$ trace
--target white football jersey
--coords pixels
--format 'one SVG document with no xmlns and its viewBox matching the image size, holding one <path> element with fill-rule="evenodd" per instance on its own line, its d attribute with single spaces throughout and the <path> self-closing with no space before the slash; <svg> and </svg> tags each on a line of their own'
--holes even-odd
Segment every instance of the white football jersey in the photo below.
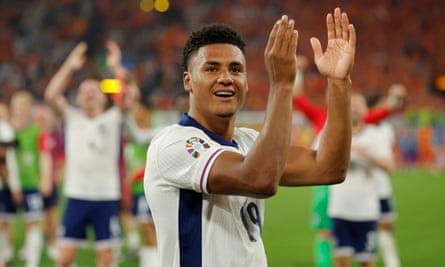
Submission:
<svg viewBox="0 0 445 267">
<path fill-rule="evenodd" d="M 18 191 L 20 188 L 20 183 L 18 175 L 18 168 L 16 160 L 15 152 L 14 148 L 8 147 L 6 153 L 6 166 L 8 170 L 8 184 L 11 191 Z M 0 142 L 9 142 L 13 141 L 15 137 L 15 133 L 13 127 L 8 123 L 4 121 L 0 120 Z M 2 182 L 0 178 L 0 189 L 3 188 Z"/>
<path fill-rule="evenodd" d="M 68 107 L 65 113 L 65 135 L 66 157 L 64 188 L 64 192 L 67 197 L 89 200 L 118 200 L 120 197 L 120 180 L 118 168 L 119 144 L 120 140 L 122 116 L 118 108 L 114 107 L 109 109 L 102 114 L 94 118 L 90 118 L 84 115 L 82 111 L 72 107 Z"/>
<path fill-rule="evenodd" d="M 250 197 L 214 194 L 209 194 L 207 190 L 207 182 L 208 174 L 216 158 L 225 151 L 234 151 L 246 155 L 259 132 L 244 128 L 236 128 L 234 133 L 233 142 L 229 142 L 209 132 L 185 114 L 180 123 L 166 128 L 154 138 L 148 150 L 144 181 L 145 194 L 153 215 L 156 230 L 161 266 L 213 266 L 224 266 L 256 267 L 267 266 L 266 256 L 261 237 L 261 232 L 264 219 L 264 200 Z"/>
<path fill-rule="evenodd" d="M 375 181 L 372 175 L 372 168 L 375 166 L 365 159 L 351 152 L 351 158 L 344 183 L 336 184 L 331 186 L 328 207 L 328 213 L 331 217 L 354 221 L 363 221 L 376 220 L 379 215 L 379 204 Z M 376 137 L 374 126 L 367 125 L 358 133 L 353 135 L 351 144 L 361 146 L 367 153 L 371 153 L 379 147 L 374 144 L 375 135 Z"/>
<path fill-rule="evenodd" d="M 376 125 L 376 135 L 373 141 L 374 145 L 377 146 L 374 156 L 383 159 L 394 161 L 393 149 L 393 145 L 395 140 L 394 132 L 392 126 L 388 123 L 384 122 Z M 377 186 L 377 190 L 380 198 L 389 198 L 392 194 L 392 187 L 390 179 L 390 174 L 381 168 L 375 167 L 372 172 Z"/>
</svg>

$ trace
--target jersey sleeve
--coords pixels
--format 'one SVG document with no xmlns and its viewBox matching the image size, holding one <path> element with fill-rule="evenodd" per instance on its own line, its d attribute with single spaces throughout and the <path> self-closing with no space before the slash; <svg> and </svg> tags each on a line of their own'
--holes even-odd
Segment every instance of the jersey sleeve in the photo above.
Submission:
<svg viewBox="0 0 445 267">
<path fill-rule="evenodd" d="M 170 186 L 204 193 L 208 193 L 207 186 L 207 180 L 209 172 L 215 160 L 222 152 L 231 148 L 222 146 L 212 140 L 200 130 L 189 127 L 183 127 L 188 129 L 182 132 L 174 134 L 168 133 L 157 139 L 151 145 L 148 150 L 147 158 L 146 175 L 150 176 L 152 181 L 163 183 Z"/>
<path fill-rule="evenodd" d="M 378 123 L 383 120 L 387 118 L 390 114 L 390 110 L 387 108 L 379 108 L 377 109 L 371 109 L 366 113 L 364 117 L 364 121 L 365 123 L 374 124 Z"/>
</svg>

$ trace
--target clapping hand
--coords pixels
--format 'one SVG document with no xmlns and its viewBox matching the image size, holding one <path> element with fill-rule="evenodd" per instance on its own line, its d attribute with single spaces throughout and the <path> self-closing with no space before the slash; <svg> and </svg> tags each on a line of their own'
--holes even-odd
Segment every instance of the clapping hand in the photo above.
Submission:
<svg viewBox="0 0 445 267">
<path fill-rule="evenodd" d="M 354 62 L 355 49 L 356 45 L 356 34 L 354 26 L 350 23 L 346 13 L 341 13 L 340 8 L 335 8 L 333 16 L 330 12 L 326 18 L 328 37 L 328 42 L 326 50 L 323 53 L 320 42 L 316 37 L 310 39 L 314 54 L 314 61 L 320 73 L 328 78 L 342 80 L 349 79 Z"/>
<path fill-rule="evenodd" d="M 287 88 L 291 90 L 294 81 L 297 68 L 297 62 L 296 51 L 298 40 L 298 32 L 294 29 L 295 23 L 293 19 L 289 19 L 287 15 L 283 15 L 274 25 L 269 37 L 267 45 L 264 54 L 266 68 L 269 75 L 271 86 L 271 88 L 275 88 L 275 86 Z"/>
</svg>

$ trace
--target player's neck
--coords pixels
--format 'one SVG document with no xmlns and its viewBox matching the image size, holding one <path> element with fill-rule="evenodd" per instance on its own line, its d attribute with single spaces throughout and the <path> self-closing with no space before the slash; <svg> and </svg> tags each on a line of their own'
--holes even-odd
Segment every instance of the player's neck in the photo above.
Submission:
<svg viewBox="0 0 445 267">
<path fill-rule="evenodd" d="M 20 130 L 24 129 L 29 126 L 32 122 L 31 118 L 28 116 L 12 116 L 11 119 L 11 123 L 13 126 L 15 130 Z"/>
<path fill-rule="evenodd" d="M 233 136 L 235 124 L 235 116 L 228 117 L 210 116 L 203 116 L 197 113 L 193 113 L 188 115 L 191 117 L 204 127 L 210 131 L 223 138 L 231 142 L 233 140 Z"/>
<path fill-rule="evenodd" d="M 94 118 L 98 116 L 103 113 L 104 110 L 99 108 L 92 108 L 88 109 L 84 109 L 84 112 L 86 116 L 90 118 Z"/>
</svg>

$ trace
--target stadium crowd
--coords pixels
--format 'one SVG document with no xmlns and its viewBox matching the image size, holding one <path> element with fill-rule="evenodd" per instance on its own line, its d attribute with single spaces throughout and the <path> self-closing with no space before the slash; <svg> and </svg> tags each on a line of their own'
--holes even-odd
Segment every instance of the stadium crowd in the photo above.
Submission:
<svg viewBox="0 0 445 267">
<path fill-rule="evenodd" d="M 123 63 L 135 76 L 137 83 L 146 84 L 157 93 L 155 107 L 161 109 L 172 108 L 174 94 L 182 88 L 179 60 L 180 50 L 189 31 L 206 22 L 224 22 L 237 28 L 249 44 L 247 51 L 250 72 L 249 79 L 251 91 L 244 108 L 252 110 L 263 110 L 266 103 L 267 83 L 262 57 L 258 57 L 263 51 L 270 21 L 285 12 L 295 17 L 303 41 L 323 30 L 324 21 L 313 14 L 327 12 L 337 1 L 332 0 L 326 1 L 285 0 L 281 1 L 222 0 L 204 1 L 197 0 L 175 1 L 165 13 L 141 11 L 137 1 L 130 3 L 115 0 L 87 1 L 62 0 L 28 1 L 2 0 L 0 6 L 0 100 L 8 102 L 15 91 L 22 89 L 29 90 L 38 99 L 43 99 L 43 91 L 51 76 L 67 54 L 79 40 L 86 40 L 90 45 L 90 54 L 96 64 L 90 64 L 89 72 L 100 76 L 105 63 L 103 43 L 106 38 L 111 38 L 120 44 L 124 52 Z M 348 11 L 359 32 L 357 58 L 353 75 L 354 87 L 368 96 L 379 93 L 385 94 L 388 87 L 395 81 L 406 85 L 409 92 L 406 105 L 407 112 L 402 119 L 408 119 L 410 130 L 416 132 L 419 125 L 432 125 L 436 136 L 441 136 L 444 120 L 443 115 L 444 93 L 434 88 L 435 77 L 445 72 L 445 53 L 441 47 L 444 42 L 444 29 L 442 19 L 445 12 L 445 2 L 437 0 L 403 2 L 395 0 L 373 1 L 342 1 L 343 9 Z M 323 104 L 325 83 L 312 65 L 305 78 L 305 86 L 308 96 L 316 103 Z M 300 53 L 309 57 L 311 52 L 310 43 L 301 41 L 299 45 Z M 440 137 L 434 137 L 434 144 L 438 144 Z"/>
<path fill-rule="evenodd" d="M 168 108 L 171 101 L 166 100 L 181 84 L 181 76 L 178 59 L 180 50 L 189 31 L 206 22 L 224 22 L 237 28 L 245 37 L 249 46 L 248 55 L 252 91 L 246 104 L 246 109 L 264 109 L 266 88 L 264 64 L 261 57 L 265 44 L 264 38 L 272 20 L 284 12 L 295 17 L 304 41 L 322 31 L 325 21 L 314 14 L 326 12 L 338 2 L 333 0 L 325 1 L 285 0 L 281 1 L 221 0 L 206 1 L 192 0 L 172 2 L 169 10 L 165 13 L 141 11 L 137 1 L 130 3 L 114 0 L 90 1 L 76 1 L 72 0 L 18 1 L 2 0 L 0 4 L 0 84 L 3 97 L 8 100 L 13 92 L 19 89 L 29 90 L 38 98 L 42 98 L 44 89 L 49 79 L 66 55 L 79 40 L 84 39 L 95 46 L 90 48 L 98 63 L 103 65 L 103 42 L 106 37 L 116 40 L 123 48 L 125 65 L 136 74 L 138 82 L 153 82 L 163 100 L 158 103 L 160 108 Z M 399 1 L 380 0 L 376 1 L 342 1 L 343 9 L 347 10 L 360 33 L 356 67 L 353 74 L 354 86 L 369 94 L 384 90 L 395 81 L 406 84 L 409 89 L 408 103 L 416 109 L 431 105 L 435 97 L 429 87 L 433 77 L 440 71 L 444 72 L 445 53 L 440 48 L 445 36 L 441 20 L 445 11 L 444 1 L 436 0 L 403 2 Z M 313 70 L 314 75 L 307 77 L 306 87 L 315 101 L 322 101 L 323 81 Z M 310 57 L 311 50 L 309 42 L 300 42 L 299 52 Z"/>
</svg>

